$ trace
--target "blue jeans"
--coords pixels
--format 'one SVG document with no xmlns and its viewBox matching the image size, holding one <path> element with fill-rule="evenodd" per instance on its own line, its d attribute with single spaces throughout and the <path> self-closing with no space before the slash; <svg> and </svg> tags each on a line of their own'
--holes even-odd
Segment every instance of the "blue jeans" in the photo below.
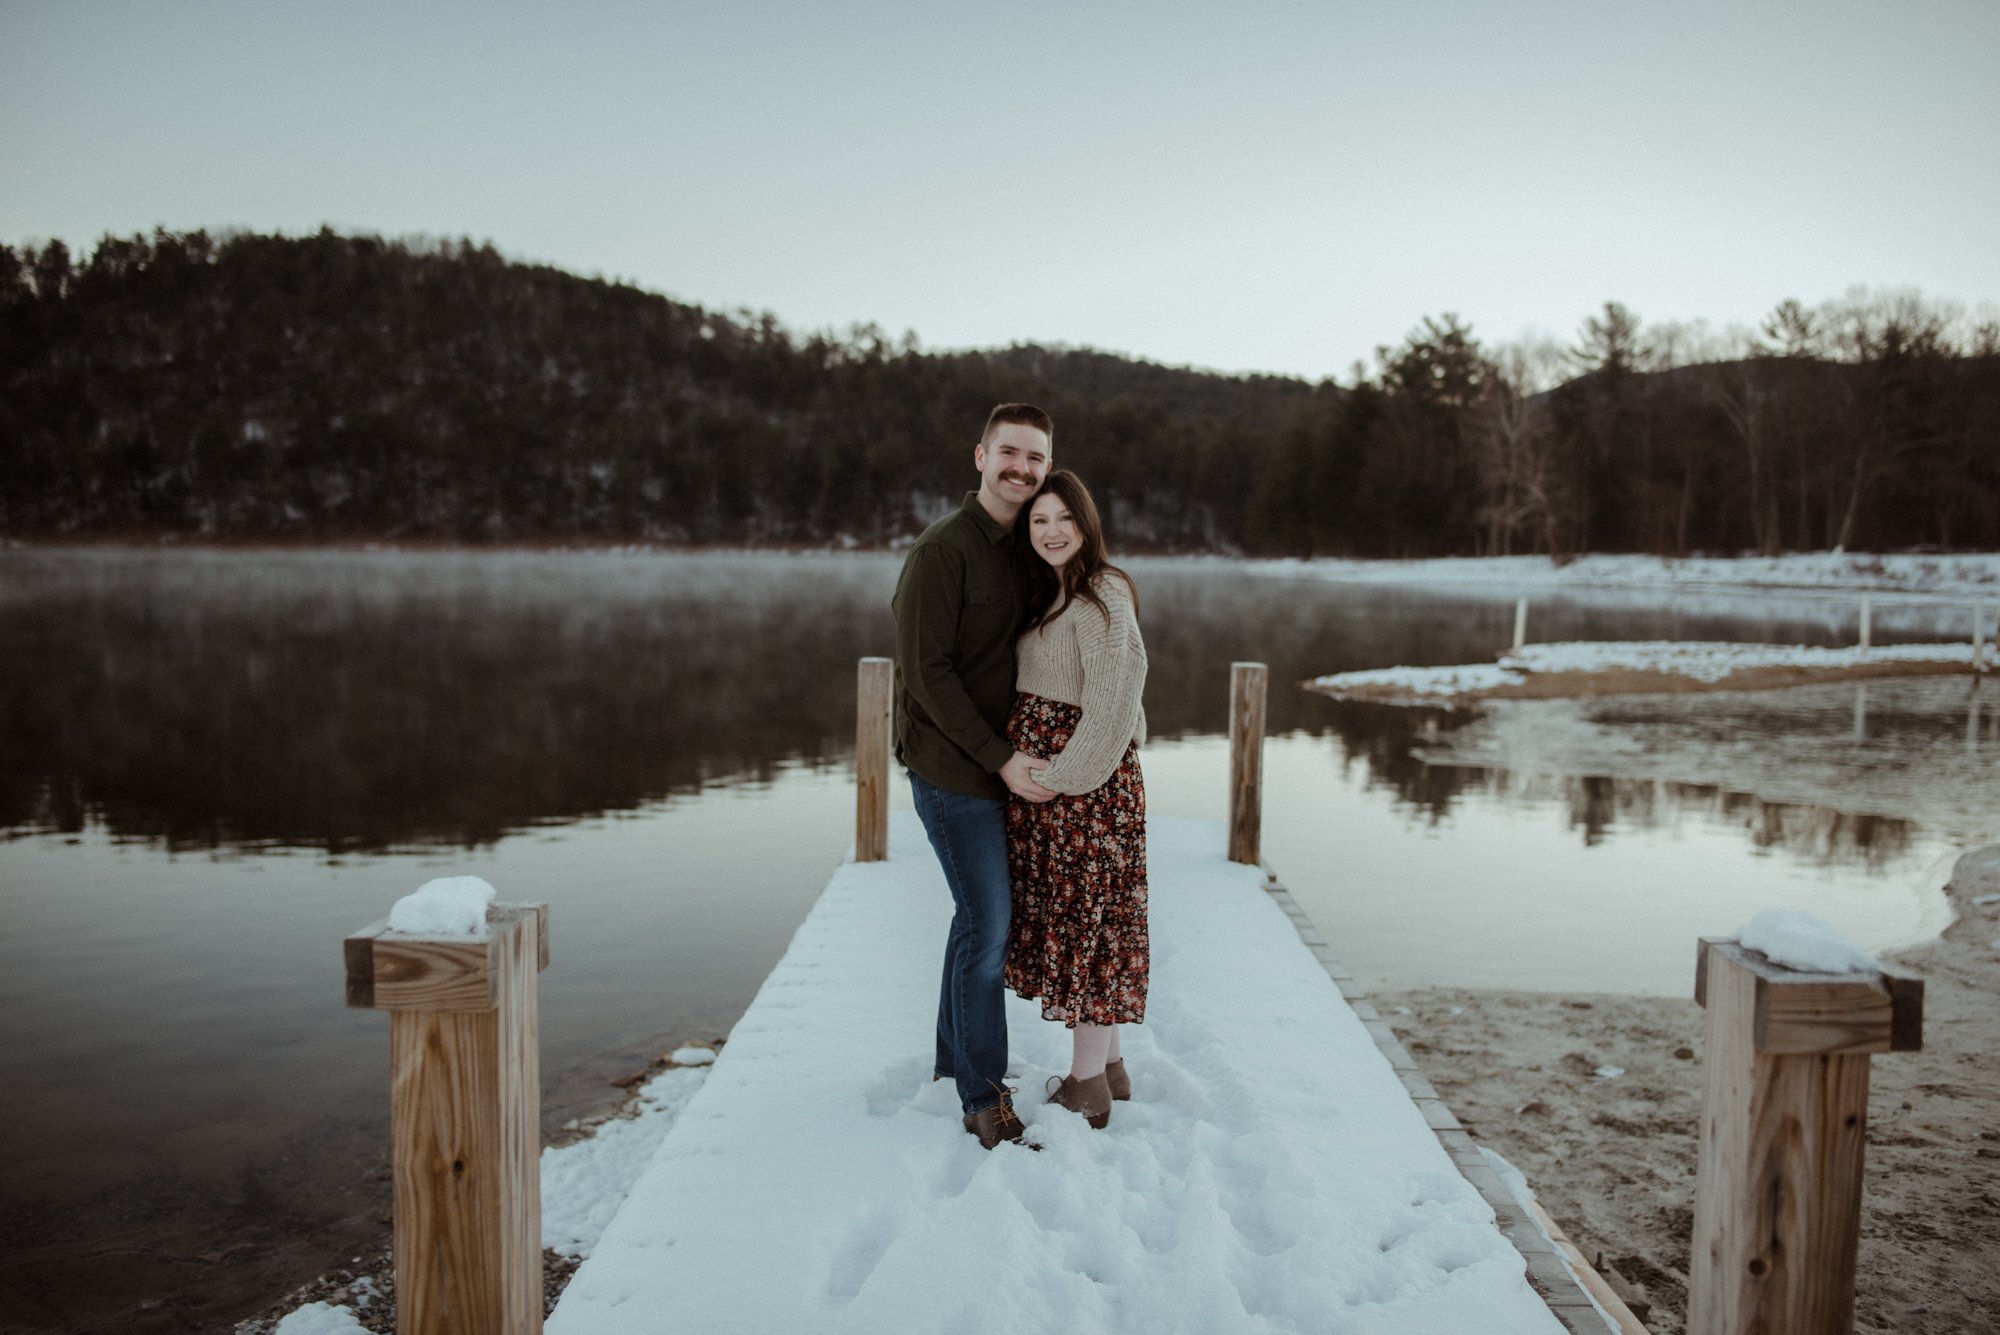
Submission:
<svg viewBox="0 0 2000 1335">
<path fill-rule="evenodd" d="M 1008 1039 L 1004 1007 L 1003 976 L 1012 913 L 1003 801 L 962 795 L 934 786 L 914 773 L 910 775 L 916 808 L 944 872 L 955 908 L 944 956 L 937 1027 L 936 1073 L 954 1076 L 963 1111 L 973 1114 L 1000 1101 L 1008 1060 Z"/>
</svg>

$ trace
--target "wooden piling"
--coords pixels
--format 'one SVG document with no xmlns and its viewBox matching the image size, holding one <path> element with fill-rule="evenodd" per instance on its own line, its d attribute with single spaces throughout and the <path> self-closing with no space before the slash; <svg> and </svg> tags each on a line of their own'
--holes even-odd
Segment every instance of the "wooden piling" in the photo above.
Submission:
<svg viewBox="0 0 2000 1335">
<path fill-rule="evenodd" d="M 1524 647 L 1526 639 L 1528 600 L 1524 597 L 1518 599 L 1516 604 L 1512 650 L 1517 653 Z"/>
<path fill-rule="evenodd" d="M 892 659 L 881 657 L 863 657 L 858 662 L 855 765 L 857 792 L 855 850 L 856 862 L 884 861 L 888 856 L 888 790 L 891 742 Z"/>
<path fill-rule="evenodd" d="M 1695 996 L 1705 1008 L 1704 1100 L 1700 1131 L 1687 1329 L 1690 1335 L 1841 1335 L 1852 1330 L 1870 1054 L 1915 1049 L 1921 1045 L 1923 983 L 1889 974 L 1821 974 L 1789 970 L 1731 940 L 1703 939 L 1698 954 Z"/>
<path fill-rule="evenodd" d="M 1235 662 L 1231 667 L 1228 859 L 1234 862 L 1255 865 L 1260 862 L 1262 755 L 1266 716 L 1267 668 L 1263 663 Z"/>
<path fill-rule="evenodd" d="M 543 1284 L 539 1182 L 540 1128 L 537 973 L 547 965 L 547 905 L 493 905 L 483 936 L 434 937 L 392 932 L 383 921 L 345 939 L 348 1006 L 389 1010 L 397 1335 L 537 1335 L 542 1330 Z"/>
<path fill-rule="evenodd" d="M 1871 649 L 1871 603 L 1868 595 L 1863 595 L 1860 600 L 1859 609 L 1859 621 L 1858 648 L 1864 655 Z"/>
</svg>

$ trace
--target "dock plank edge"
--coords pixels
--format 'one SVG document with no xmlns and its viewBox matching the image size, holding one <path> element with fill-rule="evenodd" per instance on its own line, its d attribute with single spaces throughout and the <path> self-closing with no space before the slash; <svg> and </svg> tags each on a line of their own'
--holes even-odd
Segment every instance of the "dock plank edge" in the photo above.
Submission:
<svg viewBox="0 0 2000 1335">
<path fill-rule="evenodd" d="M 1343 965 L 1269 864 L 1260 864 L 1266 878 L 1265 890 L 1285 914 L 1301 941 L 1366 1028 L 1400 1079 L 1455 1168 L 1494 1212 L 1497 1228 L 1523 1258 L 1528 1284 L 1570 1335 L 1605 1335 L 1627 1321 L 1626 1329 L 1645 1330 L 1628 1311 L 1607 1316 L 1572 1267 L 1576 1261 L 1566 1258 L 1512 1193 L 1429 1082 L 1389 1025 Z"/>
</svg>

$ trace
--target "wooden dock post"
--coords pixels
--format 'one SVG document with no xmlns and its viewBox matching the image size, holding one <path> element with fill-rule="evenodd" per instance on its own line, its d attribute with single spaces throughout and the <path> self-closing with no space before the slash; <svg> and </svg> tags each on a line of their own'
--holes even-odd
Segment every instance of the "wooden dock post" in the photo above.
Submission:
<svg viewBox="0 0 2000 1335">
<path fill-rule="evenodd" d="M 1527 598 L 1523 597 L 1517 600 L 1515 615 L 1512 651 L 1517 653 L 1525 646 L 1528 603 Z"/>
<path fill-rule="evenodd" d="M 391 931 L 384 920 L 345 939 L 347 1005 L 389 1011 L 397 1335 L 537 1335 L 543 1327 L 543 1275 L 539 1183 L 540 1127 L 537 973 L 547 965 L 547 905 L 491 905 L 484 935 L 465 937 L 422 936 Z"/>
<path fill-rule="evenodd" d="M 1844 1335 L 1852 1329 L 1870 1058 L 1876 1052 L 1916 1050 L 1921 1044 L 1923 983 L 1889 974 L 1820 974 L 1790 970 L 1730 939 L 1700 941 L 1694 996 L 1706 1008 L 1704 1071 L 1687 1327 L 1689 1335 Z"/>
<path fill-rule="evenodd" d="M 1981 673 L 1985 672 L 1984 642 L 1982 631 L 1982 608 L 1976 601 L 1970 607 L 1972 663 L 1974 673 Z M 1996 645 L 2000 645 L 2000 623 L 1996 623 Z"/>
<path fill-rule="evenodd" d="M 884 657 L 863 657 L 858 661 L 855 765 L 857 792 L 855 858 L 857 862 L 885 861 L 888 857 L 888 790 L 891 743 L 892 660 Z"/>
<path fill-rule="evenodd" d="M 1871 647 L 1871 607 L 1870 598 L 1865 594 L 1861 596 L 1859 607 L 1859 623 L 1858 648 L 1865 657 Z"/>
<path fill-rule="evenodd" d="M 1231 669 L 1228 858 L 1234 862 L 1256 865 L 1260 862 L 1262 758 L 1266 716 L 1267 670 L 1265 663 L 1234 662 Z"/>
</svg>

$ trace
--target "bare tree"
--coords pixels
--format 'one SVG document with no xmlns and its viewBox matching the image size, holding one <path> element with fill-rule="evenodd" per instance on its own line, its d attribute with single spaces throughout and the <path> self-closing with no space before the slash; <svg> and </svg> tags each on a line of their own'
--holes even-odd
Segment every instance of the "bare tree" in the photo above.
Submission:
<svg viewBox="0 0 2000 1335">
<path fill-rule="evenodd" d="M 1570 517 L 1570 498 L 1558 468 L 1556 432 L 1545 395 L 1563 379 L 1567 353 L 1550 340 L 1533 340 L 1497 349 L 1493 370 L 1475 407 L 1477 462 L 1482 488 L 1480 517 L 1486 531 L 1485 546 L 1489 554 L 1512 555 L 1517 534 L 1529 535 L 1542 552 L 1553 555 L 1558 550 L 1560 528 Z"/>
<path fill-rule="evenodd" d="M 1705 396 L 1727 424 L 1743 457 L 1748 481 L 1748 507 L 1752 538 L 1758 552 L 1768 555 L 1778 551 L 1781 539 L 1774 484 L 1776 446 L 1771 418 L 1776 388 L 1771 350 L 1750 336 L 1740 334 L 1732 346 L 1725 346 L 1701 368 L 1700 382 Z M 1797 309 L 1797 302 L 1786 302 L 1779 309 Z"/>
</svg>

